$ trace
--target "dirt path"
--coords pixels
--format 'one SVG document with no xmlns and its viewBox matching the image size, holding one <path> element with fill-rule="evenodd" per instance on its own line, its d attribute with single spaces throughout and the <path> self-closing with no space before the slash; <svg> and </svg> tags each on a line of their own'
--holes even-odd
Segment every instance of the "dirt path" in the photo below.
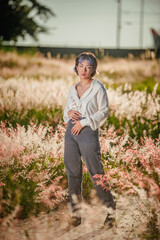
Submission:
<svg viewBox="0 0 160 240">
<path fill-rule="evenodd" d="M 150 204 L 153 204 L 143 196 L 139 197 L 128 196 L 119 196 L 117 199 L 116 222 L 116 226 L 114 228 L 107 230 L 103 227 L 103 223 L 106 216 L 106 208 L 100 204 L 96 197 L 89 206 L 85 201 L 82 206 L 82 223 L 80 226 L 70 229 L 69 223 L 70 215 L 70 207 L 69 203 L 60 207 L 60 209 L 56 212 L 51 212 L 48 214 L 41 213 L 38 218 L 33 217 L 24 221 L 17 222 L 15 221 L 8 226 L 1 226 L 0 240 L 24 240 L 28 239 L 33 240 L 96 240 L 132 240 L 130 239 L 138 240 L 142 239 L 142 233 L 146 228 L 147 224 L 150 214 Z"/>
</svg>

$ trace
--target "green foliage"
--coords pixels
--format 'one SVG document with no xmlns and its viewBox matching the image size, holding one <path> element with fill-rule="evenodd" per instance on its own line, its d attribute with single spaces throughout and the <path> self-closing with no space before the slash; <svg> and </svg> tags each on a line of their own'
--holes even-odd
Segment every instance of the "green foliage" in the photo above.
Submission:
<svg viewBox="0 0 160 240">
<path fill-rule="evenodd" d="M 8 120 L 6 121 L 12 125 L 12 126 L 16 128 L 17 124 L 25 126 L 26 130 L 31 121 L 32 122 L 37 125 L 41 123 L 41 124 L 45 125 L 46 123 L 53 126 L 54 127 L 59 123 L 62 121 L 62 114 L 63 116 L 62 109 L 59 107 L 54 108 L 56 109 L 45 109 L 45 108 L 41 110 L 31 109 L 26 112 L 25 108 L 21 113 L 19 113 L 15 111 L 12 112 L 6 111 L 2 113 L 1 111 L 0 116 L 0 121 L 3 121 Z"/>
<path fill-rule="evenodd" d="M 115 114 L 111 115 L 113 116 L 109 116 L 105 126 L 106 126 L 106 129 L 108 129 L 112 126 L 116 127 L 115 128 L 115 130 L 120 130 L 119 133 L 119 134 L 123 134 L 126 129 L 127 129 L 130 136 L 130 137 L 134 138 L 140 142 L 141 138 L 141 137 L 148 136 L 146 137 L 158 138 L 158 136 L 160 133 L 160 122 L 158 118 L 158 115 L 154 122 L 153 121 L 143 117 L 137 117 L 135 116 L 132 121 L 127 119 L 128 118 L 124 118 L 121 120 L 115 116 Z"/>
<path fill-rule="evenodd" d="M 63 121 L 63 112 L 62 108 L 58 107 L 54 108 L 56 109 L 40 109 L 42 110 L 31 109 L 26 112 L 25 109 L 20 113 L 19 113 L 15 111 L 11 112 L 7 111 L 3 112 L 0 113 L 0 121 L 3 121 L 8 120 L 6 121 L 12 125 L 12 126 L 16 128 L 18 124 L 22 126 L 23 125 L 27 130 L 27 126 L 32 122 L 35 124 L 39 125 L 40 123 L 44 125 L 49 124 L 49 125 L 54 127 L 54 128 L 60 123 Z M 108 129 L 113 126 L 116 128 L 114 129 L 119 131 L 119 134 L 123 134 L 126 130 L 127 129 L 130 136 L 131 137 L 136 139 L 140 142 L 141 137 L 147 136 L 148 137 L 157 138 L 160 133 L 160 121 L 157 115 L 157 118 L 153 121 L 142 116 L 134 117 L 133 120 L 129 120 L 126 118 L 120 119 L 116 117 L 114 113 L 110 116 L 109 116 L 104 126 L 107 130 Z"/>
<path fill-rule="evenodd" d="M 133 83 L 132 84 L 132 90 L 135 91 L 137 90 L 142 91 L 146 89 L 147 93 L 152 93 L 153 90 L 155 85 L 158 81 L 156 81 L 154 77 L 147 77 L 142 80 L 138 80 Z M 160 83 L 157 88 L 157 94 L 160 94 Z"/>
<path fill-rule="evenodd" d="M 40 17 L 43 19 L 47 19 L 50 15 L 54 16 L 55 14 L 48 8 L 37 2 L 39 1 L 35 0 L 30 0 L 26 1 L 20 0 L 1 0 L 0 17 L 0 41 L 10 41 L 12 40 L 16 42 L 18 38 L 18 37 L 22 37 L 23 39 L 27 36 L 25 35 L 30 35 L 34 40 L 38 40 L 37 37 L 38 33 L 43 32 L 47 32 L 47 27 L 39 25 L 35 19 L 35 18 Z"/>
<path fill-rule="evenodd" d="M 82 191 L 82 192 L 84 199 L 89 200 L 90 198 L 91 191 L 94 187 L 93 186 L 93 182 L 92 184 L 91 178 L 88 172 L 89 171 L 83 173 Z"/>
<path fill-rule="evenodd" d="M 107 71 L 103 73 L 105 74 L 104 75 L 111 79 L 112 79 L 116 80 L 120 78 L 123 74 L 115 71 L 111 72 L 112 71 Z"/>
<path fill-rule="evenodd" d="M 54 172 L 52 168 L 49 172 L 53 171 L 52 172 L 53 177 L 51 177 L 51 180 L 54 180 L 55 176 L 63 176 L 63 180 L 62 178 L 60 181 L 63 186 L 63 188 L 64 188 L 68 187 L 67 176 L 67 172 L 66 174 L 64 163 L 64 159 L 62 158 L 61 157 L 58 161 L 58 165 L 57 163 L 54 167 Z M 48 158 L 50 159 L 51 162 L 52 160 L 52 158 Z"/>
<path fill-rule="evenodd" d="M 68 178 L 64 172 L 64 163 L 63 159 L 59 159 L 58 163 L 52 168 L 48 169 L 49 166 L 46 163 L 45 158 L 42 162 L 42 159 L 40 162 L 42 165 L 41 169 L 38 167 L 39 161 L 33 160 L 30 165 L 27 166 L 27 168 L 20 165 L 12 165 L 8 170 L 5 166 L 5 173 L 3 167 L 0 168 L 0 172 L 1 180 L 3 179 L 4 186 L 0 188 L 0 193 L 2 205 L 4 211 L 1 212 L 0 217 L 4 217 L 9 214 L 13 211 L 16 205 L 21 205 L 21 212 L 19 215 L 20 218 L 25 218 L 30 216 L 34 214 L 35 215 L 41 210 L 47 210 L 47 207 L 41 202 L 35 200 L 41 192 L 38 188 L 39 180 L 35 178 L 44 170 L 48 170 L 48 173 L 51 173 L 51 180 L 53 180 L 59 176 L 63 176 L 63 180 Z M 31 171 L 34 171 L 34 175 L 35 179 L 34 182 L 32 178 L 28 178 L 28 176 Z M 45 182 L 46 186 L 50 184 L 50 179 Z M 53 158 L 48 158 L 49 161 L 53 162 Z M 27 173 L 19 174 L 24 171 Z M 18 176 L 15 178 L 16 174 Z"/>
<path fill-rule="evenodd" d="M 147 230 L 143 233 L 142 238 L 142 239 L 149 240 L 159 240 L 160 234 L 157 222 L 158 222 L 158 217 L 156 213 L 157 212 L 152 211 L 152 215 L 148 222 L 147 226 Z"/>
<path fill-rule="evenodd" d="M 16 180 L 13 179 L 13 175 L 14 175 L 16 171 L 18 174 L 18 169 L 17 171 L 14 169 L 10 169 L 4 181 L 5 185 L 6 186 L 2 188 L 2 206 L 5 210 L 5 211 L 1 217 L 3 217 L 6 215 L 10 214 L 17 204 L 18 204 L 22 207 L 22 211 L 20 215 L 21 219 L 27 217 L 32 214 L 37 210 L 38 210 L 38 204 L 35 203 L 35 198 L 37 197 L 38 193 L 35 189 L 37 187 L 37 183 L 33 182 L 31 179 L 29 180 L 26 178 L 20 177 Z"/>
<path fill-rule="evenodd" d="M 129 90 L 125 90 L 125 83 L 121 83 L 117 81 L 117 82 L 115 81 L 114 83 L 110 84 L 106 83 L 104 84 L 106 88 L 112 87 L 115 91 L 118 87 L 122 86 L 122 91 L 123 93 L 133 91 L 142 91 L 146 90 L 147 93 L 152 93 L 153 90 L 156 84 L 159 83 L 160 83 L 158 80 L 153 77 L 147 77 L 142 80 L 138 80 L 140 79 L 133 81 L 135 82 L 130 83 L 131 87 L 131 89 Z M 160 84 L 158 84 L 157 91 L 156 89 L 156 94 L 160 94 Z M 113 79 L 118 77 L 119 76 L 118 73 L 114 73 L 113 72 L 114 76 L 114 78 L 111 73 L 111 75 Z"/>
<path fill-rule="evenodd" d="M 8 68 L 12 68 L 20 66 L 19 65 L 17 61 L 13 60 L 9 59 L 11 60 L 7 60 L 3 61 L 5 60 L 1 61 L 0 59 L 0 68 L 7 67 Z"/>
<path fill-rule="evenodd" d="M 65 170 L 63 158 L 58 159 L 58 164 L 55 164 L 53 168 L 49 169 L 45 162 L 45 160 L 41 161 L 42 169 L 38 169 L 38 161 L 33 160 L 27 169 L 19 165 L 19 167 L 16 167 L 16 164 L 9 168 L 4 172 L 1 166 L 0 171 L 1 180 L 3 177 L 3 183 L 6 185 L 2 187 L 1 186 L 0 191 L 2 206 L 4 210 L 0 215 L 0 217 L 4 217 L 11 213 L 14 209 L 17 204 L 18 204 L 22 207 L 19 216 L 20 218 L 24 218 L 28 217 L 32 215 L 36 215 L 42 210 L 48 211 L 47 207 L 41 202 L 37 202 L 36 199 L 41 191 L 36 190 L 39 183 L 39 181 L 34 181 L 28 178 L 29 171 L 35 171 L 34 176 L 39 173 L 43 170 L 48 169 L 48 173 L 52 175 L 50 179 L 54 181 L 55 177 L 62 176 L 64 177 L 59 181 L 63 189 L 68 187 L 67 175 Z M 82 193 L 85 200 L 90 200 L 90 194 L 93 187 L 92 181 L 90 176 L 88 172 L 83 172 Z M 26 177 L 20 175 L 14 180 L 14 176 L 25 170 L 26 172 Z M 52 162 L 54 160 L 50 157 L 47 159 Z M 46 182 L 46 186 L 50 185 L 50 181 Z"/>
<path fill-rule="evenodd" d="M 23 55 L 34 56 L 37 52 L 38 54 L 38 49 L 35 47 L 22 47 L 18 46 L 20 47 L 12 46 L 7 46 L 1 45 L 0 47 L 0 51 L 7 52 L 5 53 L 10 52 L 14 52 L 19 55 Z"/>
</svg>

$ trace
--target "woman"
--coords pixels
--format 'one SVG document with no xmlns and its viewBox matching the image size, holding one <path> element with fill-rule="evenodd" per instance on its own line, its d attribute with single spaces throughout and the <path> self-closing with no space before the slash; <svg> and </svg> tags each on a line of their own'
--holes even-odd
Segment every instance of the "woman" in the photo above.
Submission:
<svg viewBox="0 0 160 240">
<path fill-rule="evenodd" d="M 96 174 L 105 174 L 101 160 L 99 137 L 99 132 L 98 128 L 106 121 L 108 114 L 108 100 L 106 90 L 102 84 L 97 80 L 92 77 L 96 74 L 97 62 L 96 58 L 93 53 L 85 52 L 78 55 L 75 62 L 75 71 L 81 80 L 71 87 L 66 103 L 63 117 L 66 124 L 68 124 L 65 135 L 65 139 L 64 162 L 68 178 L 69 192 L 72 211 L 72 223 L 75 227 L 81 223 L 81 218 L 79 214 L 78 204 L 74 200 L 74 195 L 79 202 L 81 201 L 82 166 L 82 162 L 81 157 L 83 157 L 92 180 L 93 184 L 98 196 L 107 207 L 112 211 L 115 207 L 115 203 L 112 195 L 110 191 L 104 191 L 100 186 L 96 185 L 93 176 Z M 114 218 L 110 212 L 108 212 L 105 222 L 112 227 Z"/>
</svg>

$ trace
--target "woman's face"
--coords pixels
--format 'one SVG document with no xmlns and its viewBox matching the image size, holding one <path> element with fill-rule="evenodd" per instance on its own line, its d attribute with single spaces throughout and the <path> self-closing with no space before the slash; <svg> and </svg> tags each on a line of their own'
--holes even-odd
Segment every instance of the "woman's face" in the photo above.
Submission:
<svg viewBox="0 0 160 240">
<path fill-rule="evenodd" d="M 77 67 L 78 76 L 82 79 L 90 79 L 91 77 L 91 75 L 94 70 L 89 61 L 87 60 L 83 60 L 85 61 L 80 62 Z"/>
</svg>

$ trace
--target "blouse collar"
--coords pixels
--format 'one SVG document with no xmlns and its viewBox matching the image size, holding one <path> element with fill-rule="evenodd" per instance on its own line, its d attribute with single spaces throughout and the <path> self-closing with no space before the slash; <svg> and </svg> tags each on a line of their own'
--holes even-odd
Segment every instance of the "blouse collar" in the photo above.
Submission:
<svg viewBox="0 0 160 240">
<path fill-rule="evenodd" d="M 74 91 L 76 98 L 79 102 L 83 101 L 89 94 L 92 90 L 93 88 L 93 86 L 96 80 L 94 78 L 90 86 L 84 93 L 81 97 L 82 98 L 79 98 L 78 93 L 76 89 L 76 87 L 78 83 L 77 82 L 74 86 Z"/>
</svg>

